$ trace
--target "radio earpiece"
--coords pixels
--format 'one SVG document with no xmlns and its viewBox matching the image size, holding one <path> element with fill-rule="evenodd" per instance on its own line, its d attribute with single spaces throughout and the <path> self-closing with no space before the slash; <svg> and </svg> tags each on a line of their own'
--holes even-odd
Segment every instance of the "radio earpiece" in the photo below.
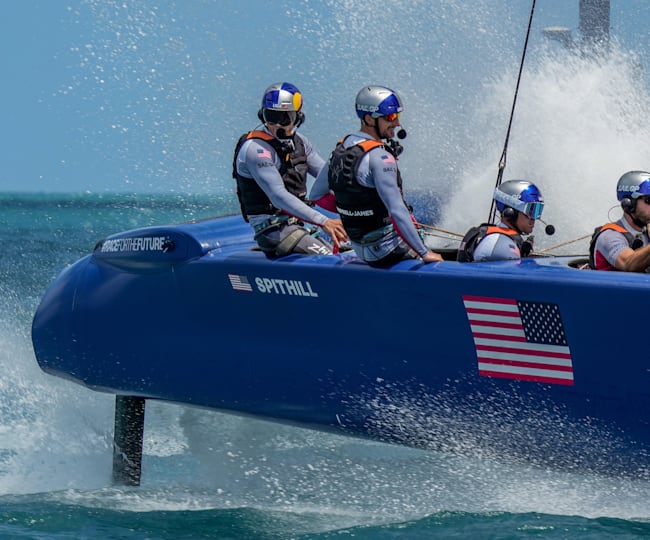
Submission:
<svg viewBox="0 0 650 540">
<path fill-rule="evenodd" d="M 628 197 L 623 197 L 620 204 L 622 208 L 626 213 L 630 213 L 634 211 L 636 205 L 632 198 Z"/>
<path fill-rule="evenodd" d="M 297 119 L 296 123 L 295 128 L 297 128 L 303 124 L 304 124 L 306 119 L 305 114 L 301 111 L 300 110 L 297 114 Z"/>
</svg>

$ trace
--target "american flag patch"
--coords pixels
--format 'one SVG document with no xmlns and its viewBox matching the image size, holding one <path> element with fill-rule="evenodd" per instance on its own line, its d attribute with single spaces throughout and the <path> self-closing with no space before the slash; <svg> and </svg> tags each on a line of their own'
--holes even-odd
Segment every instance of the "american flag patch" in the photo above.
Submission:
<svg viewBox="0 0 650 540">
<path fill-rule="evenodd" d="M 239 291 L 252 292 L 252 287 L 246 276 L 239 275 L 235 274 L 228 274 L 228 276 L 232 289 Z"/>
<path fill-rule="evenodd" d="M 271 154 L 269 150 L 259 148 L 261 149 L 257 149 L 257 157 L 261 159 L 271 159 Z"/>
<path fill-rule="evenodd" d="M 473 336 L 478 362 L 479 375 L 484 376 L 522 380 L 553 384 L 574 385 L 571 354 L 560 314 L 558 304 L 524 301 L 503 298 L 463 296 L 463 301 Z"/>
<path fill-rule="evenodd" d="M 395 161 L 394 157 L 390 154 L 384 154 L 381 159 L 385 163 L 395 163 Z"/>
</svg>

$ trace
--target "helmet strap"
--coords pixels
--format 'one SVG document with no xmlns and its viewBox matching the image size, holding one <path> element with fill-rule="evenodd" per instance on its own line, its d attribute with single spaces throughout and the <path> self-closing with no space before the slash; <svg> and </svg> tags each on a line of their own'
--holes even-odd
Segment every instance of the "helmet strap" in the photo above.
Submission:
<svg viewBox="0 0 650 540">
<path fill-rule="evenodd" d="M 366 114 L 362 119 L 362 131 L 369 134 L 369 135 L 373 135 L 376 139 L 382 139 L 379 131 L 378 118 L 373 118 L 374 122 L 370 123 L 366 121 Z"/>
<path fill-rule="evenodd" d="M 626 211 L 631 218 L 635 225 L 642 229 L 647 226 L 647 224 L 637 218 L 635 214 L 635 211 Z"/>
<path fill-rule="evenodd" d="M 378 139 L 382 139 L 387 140 L 388 138 L 381 135 L 379 127 L 379 118 L 377 117 L 378 118 L 374 118 L 374 128 Z"/>
</svg>

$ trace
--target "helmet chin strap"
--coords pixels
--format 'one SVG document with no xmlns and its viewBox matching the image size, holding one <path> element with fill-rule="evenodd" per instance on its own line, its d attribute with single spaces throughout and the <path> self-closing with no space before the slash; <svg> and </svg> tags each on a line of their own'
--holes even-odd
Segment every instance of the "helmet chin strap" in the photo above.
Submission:
<svg viewBox="0 0 650 540">
<path fill-rule="evenodd" d="M 374 118 L 374 128 L 376 132 L 379 139 L 383 139 L 385 137 L 382 137 L 380 132 L 379 127 L 378 118 Z"/>
<path fill-rule="evenodd" d="M 368 123 L 365 118 L 365 115 L 362 121 L 364 126 L 373 128 L 378 139 L 382 139 L 384 137 L 382 137 L 379 129 L 378 118 L 373 118 L 374 122 L 375 123 Z"/>
<path fill-rule="evenodd" d="M 636 225 L 640 228 L 643 229 L 647 224 L 638 219 L 635 214 L 635 211 L 630 211 L 626 210 L 626 212 L 631 218 L 635 225 Z"/>
</svg>

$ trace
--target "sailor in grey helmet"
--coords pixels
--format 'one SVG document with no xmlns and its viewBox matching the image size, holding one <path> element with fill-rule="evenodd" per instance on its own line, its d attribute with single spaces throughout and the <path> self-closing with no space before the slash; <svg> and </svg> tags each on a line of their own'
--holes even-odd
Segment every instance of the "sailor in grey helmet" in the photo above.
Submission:
<svg viewBox="0 0 650 540">
<path fill-rule="evenodd" d="M 359 131 L 342 138 L 331 155 L 329 161 L 322 169 L 310 194 L 310 199 L 319 202 L 329 194 L 324 187 L 323 177 L 327 178 L 330 190 L 334 194 L 336 207 L 357 256 L 372 266 L 386 267 L 405 259 L 419 258 L 425 263 L 442 261 L 441 255 L 431 251 L 423 244 L 402 191 L 402 180 L 397 162 L 402 147 L 394 138 L 396 129 L 400 127 L 400 114 L 403 109 L 402 99 L 395 91 L 383 86 L 365 86 L 358 92 L 355 103 L 357 115 L 361 123 Z"/>
<path fill-rule="evenodd" d="M 596 228 L 592 237 L 590 247 L 590 268 L 598 270 L 615 270 L 633 272 L 650 272 L 650 241 L 648 237 L 647 225 L 650 221 L 650 172 L 637 170 L 627 172 L 621 176 L 618 181 L 616 190 L 617 198 L 623 211 L 623 216 L 617 221 Z"/>
<path fill-rule="evenodd" d="M 233 175 L 237 182 L 237 192 L 243 217 L 253 227 L 258 245 L 270 257 L 284 256 L 290 253 L 315 254 L 332 254 L 332 246 L 323 239 L 312 236 L 303 224 L 310 223 L 320 226 L 332 239 L 335 244 L 348 239 L 340 219 L 330 218 L 312 207 L 306 199 L 307 191 L 307 175 L 317 176 L 325 162 L 306 137 L 295 131 L 304 121 L 302 95 L 294 85 L 285 82 L 271 85 L 264 92 L 258 118 L 263 124 L 262 128 L 251 131 L 241 136 L 237 143 L 234 154 Z"/>
<path fill-rule="evenodd" d="M 533 232 L 535 221 L 541 217 L 544 206 L 544 199 L 538 187 L 531 182 L 524 180 L 510 180 L 502 183 L 495 189 L 493 197 L 500 215 L 501 219 L 496 225 L 485 223 L 477 227 L 470 229 L 463 239 L 459 248 L 458 260 L 462 262 L 518 259 L 528 256 L 532 250 L 532 236 L 525 240 L 524 236 L 529 235 Z"/>
</svg>

